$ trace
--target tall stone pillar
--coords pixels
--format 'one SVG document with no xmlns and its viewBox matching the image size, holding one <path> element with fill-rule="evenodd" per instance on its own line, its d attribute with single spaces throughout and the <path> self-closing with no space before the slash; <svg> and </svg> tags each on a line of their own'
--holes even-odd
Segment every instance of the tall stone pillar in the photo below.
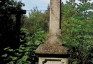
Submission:
<svg viewBox="0 0 93 64">
<path fill-rule="evenodd" d="M 50 0 L 50 18 L 49 29 L 49 33 L 50 33 L 54 35 L 61 33 L 60 32 L 60 20 L 61 22 L 60 17 L 61 17 L 60 14 L 60 10 L 61 8 L 60 7 L 61 3 L 60 5 L 61 0 Z"/>
<path fill-rule="evenodd" d="M 41 44 L 36 50 L 35 53 L 39 55 L 39 64 L 68 64 L 68 52 L 67 54 L 68 49 L 66 47 L 62 46 L 62 43 L 61 40 L 56 36 L 60 36 L 61 34 L 60 30 L 61 28 L 60 29 L 61 23 L 60 17 L 62 16 L 60 16 L 61 12 L 60 13 L 61 5 L 61 0 L 50 0 L 50 18 L 49 27 L 49 31 L 46 42 L 45 44 Z"/>
<path fill-rule="evenodd" d="M 60 14 L 61 16 L 61 10 L 60 12 L 61 8 L 60 5 L 61 7 L 61 0 L 50 0 L 50 15 L 49 28 L 49 33 L 47 37 L 47 43 L 59 45 L 63 45 L 62 44 L 61 40 L 56 37 L 60 35 L 61 35 L 61 29 L 60 26 L 61 28 L 61 23 L 60 16 L 61 18 Z"/>
</svg>

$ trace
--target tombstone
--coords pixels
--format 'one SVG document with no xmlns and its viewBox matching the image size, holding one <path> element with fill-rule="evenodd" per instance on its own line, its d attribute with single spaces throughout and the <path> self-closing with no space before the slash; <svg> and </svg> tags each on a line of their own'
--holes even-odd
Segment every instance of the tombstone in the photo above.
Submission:
<svg viewBox="0 0 93 64">
<path fill-rule="evenodd" d="M 60 9 L 61 11 L 61 0 L 50 0 L 50 15 L 49 30 L 49 34 L 47 35 L 47 39 L 45 44 L 41 44 L 35 51 L 35 52 L 39 57 L 39 64 L 68 64 L 68 51 L 67 53 L 68 49 L 66 47 L 62 46 L 62 42 L 61 41 L 57 36 L 60 36 L 61 34 L 61 27 L 60 29 L 61 24 L 61 20 L 60 19 L 61 15 L 59 14 L 61 14 Z"/>
</svg>

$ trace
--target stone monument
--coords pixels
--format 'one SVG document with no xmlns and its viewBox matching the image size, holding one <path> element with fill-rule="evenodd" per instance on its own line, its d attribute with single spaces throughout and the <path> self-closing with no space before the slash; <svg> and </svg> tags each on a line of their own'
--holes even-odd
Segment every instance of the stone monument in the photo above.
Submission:
<svg viewBox="0 0 93 64">
<path fill-rule="evenodd" d="M 61 40 L 57 37 L 61 35 L 61 26 L 60 28 L 61 24 L 61 19 L 60 21 L 61 14 L 60 16 L 61 12 L 60 9 L 61 11 L 61 0 L 50 0 L 50 15 L 49 30 L 49 34 L 47 35 L 47 39 L 45 44 L 41 44 L 36 50 L 35 53 L 39 55 L 39 64 L 68 64 L 68 52 L 67 54 L 68 49 L 66 47 L 62 46 L 62 44 Z"/>
</svg>

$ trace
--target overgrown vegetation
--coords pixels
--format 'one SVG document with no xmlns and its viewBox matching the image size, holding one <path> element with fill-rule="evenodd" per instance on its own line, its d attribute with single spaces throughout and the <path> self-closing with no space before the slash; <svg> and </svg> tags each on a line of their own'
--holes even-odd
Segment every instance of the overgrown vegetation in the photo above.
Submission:
<svg viewBox="0 0 93 64">
<path fill-rule="evenodd" d="M 91 46 L 92 46 L 93 42 L 93 27 L 92 29 L 93 25 L 93 19 L 91 14 L 90 16 L 90 13 L 93 14 L 93 11 L 89 11 L 87 10 L 91 10 L 93 9 L 92 4 L 93 3 L 89 3 L 88 0 L 81 0 L 79 1 L 83 3 L 76 4 L 78 3 L 75 3 L 75 0 L 71 0 L 66 3 L 68 4 L 64 4 L 63 7 L 63 15 L 62 28 L 62 32 L 63 36 L 62 34 L 62 39 L 65 44 L 70 50 L 70 63 L 68 64 L 92 64 L 92 51 L 91 53 L 90 49 L 93 49 Z"/>
<path fill-rule="evenodd" d="M 7 3 L 9 6 L 6 8 L 3 6 L 6 6 L 5 3 L 2 4 L 0 8 L 0 12 L 2 12 L 2 10 L 5 10 L 7 14 L 4 14 L 0 13 L 0 28 L 2 28 L 0 34 L 0 44 L 5 47 L 0 47 L 4 50 L 1 51 L 4 52 L 3 55 L 1 54 L 3 58 L 2 58 L 4 62 L 0 64 L 4 64 L 22 64 L 37 64 L 37 57 L 34 52 L 34 51 L 40 44 L 45 43 L 46 36 L 48 31 L 49 13 L 49 8 L 43 13 L 36 8 L 31 11 L 31 13 L 29 13 L 29 17 L 23 16 L 22 15 L 21 26 L 22 24 L 19 35 L 21 37 L 19 38 L 20 42 L 16 41 L 16 37 L 15 39 L 17 33 L 16 33 L 17 31 L 15 30 L 16 26 L 16 21 L 15 15 L 13 15 L 9 13 L 10 11 L 6 9 L 8 8 L 10 9 L 11 8 L 10 5 L 12 6 L 15 6 L 16 10 L 17 9 L 16 5 L 13 4 L 19 2 L 15 2 L 12 0 L 7 0 L 4 2 L 9 2 Z M 70 56 L 69 60 L 70 58 L 69 64 L 93 64 L 93 52 L 92 54 L 93 48 L 93 15 L 93 11 L 89 11 L 93 9 L 93 5 L 91 1 L 90 3 L 89 0 L 77 0 L 81 2 L 79 3 L 75 3 L 75 0 L 70 0 L 65 3 L 67 4 L 63 4 L 62 2 L 62 11 L 61 9 L 62 15 L 62 31 L 61 29 L 62 33 L 61 38 L 63 42 L 62 43 L 71 50 L 69 52 Z M 0 5 L 2 2 L 3 1 L 0 1 Z M 11 3 L 12 1 L 12 5 Z M 10 45 L 7 45 L 8 44 Z"/>
<path fill-rule="evenodd" d="M 22 28 L 21 30 L 24 34 L 25 32 L 25 39 L 23 39 L 27 42 L 22 45 L 20 45 L 19 49 L 14 49 L 8 48 L 10 47 L 3 49 L 6 50 L 7 52 L 11 52 L 9 53 L 7 53 L 1 56 L 4 57 L 6 61 L 9 61 L 8 64 L 35 64 L 36 63 L 38 58 L 37 57 L 34 51 L 35 51 L 37 47 L 41 44 L 45 42 L 46 34 L 42 29 L 38 29 L 37 32 L 36 32 L 31 36 L 29 36 L 30 33 L 26 30 L 28 29 Z M 23 34 L 22 37 L 24 37 Z M 11 54 L 12 54 L 12 55 L 11 56 Z"/>
</svg>

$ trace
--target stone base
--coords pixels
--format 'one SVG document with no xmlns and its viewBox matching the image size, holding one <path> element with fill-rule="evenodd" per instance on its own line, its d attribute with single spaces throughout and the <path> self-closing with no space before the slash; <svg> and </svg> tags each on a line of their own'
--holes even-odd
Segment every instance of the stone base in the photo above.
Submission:
<svg viewBox="0 0 93 64">
<path fill-rule="evenodd" d="M 55 58 L 43 57 L 39 57 L 39 64 L 68 64 L 68 58 Z"/>
<path fill-rule="evenodd" d="M 65 47 L 61 45 L 49 44 L 41 44 L 35 51 L 35 53 L 40 54 L 58 54 L 56 55 L 63 54 L 68 54 L 68 48 Z"/>
<path fill-rule="evenodd" d="M 68 55 L 69 57 L 68 52 L 68 48 L 65 47 L 61 45 L 49 44 L 42 44 L 36 49 L 35 53 L 39 56 L 39 64 L 68 64 Z"/>
</svg>

